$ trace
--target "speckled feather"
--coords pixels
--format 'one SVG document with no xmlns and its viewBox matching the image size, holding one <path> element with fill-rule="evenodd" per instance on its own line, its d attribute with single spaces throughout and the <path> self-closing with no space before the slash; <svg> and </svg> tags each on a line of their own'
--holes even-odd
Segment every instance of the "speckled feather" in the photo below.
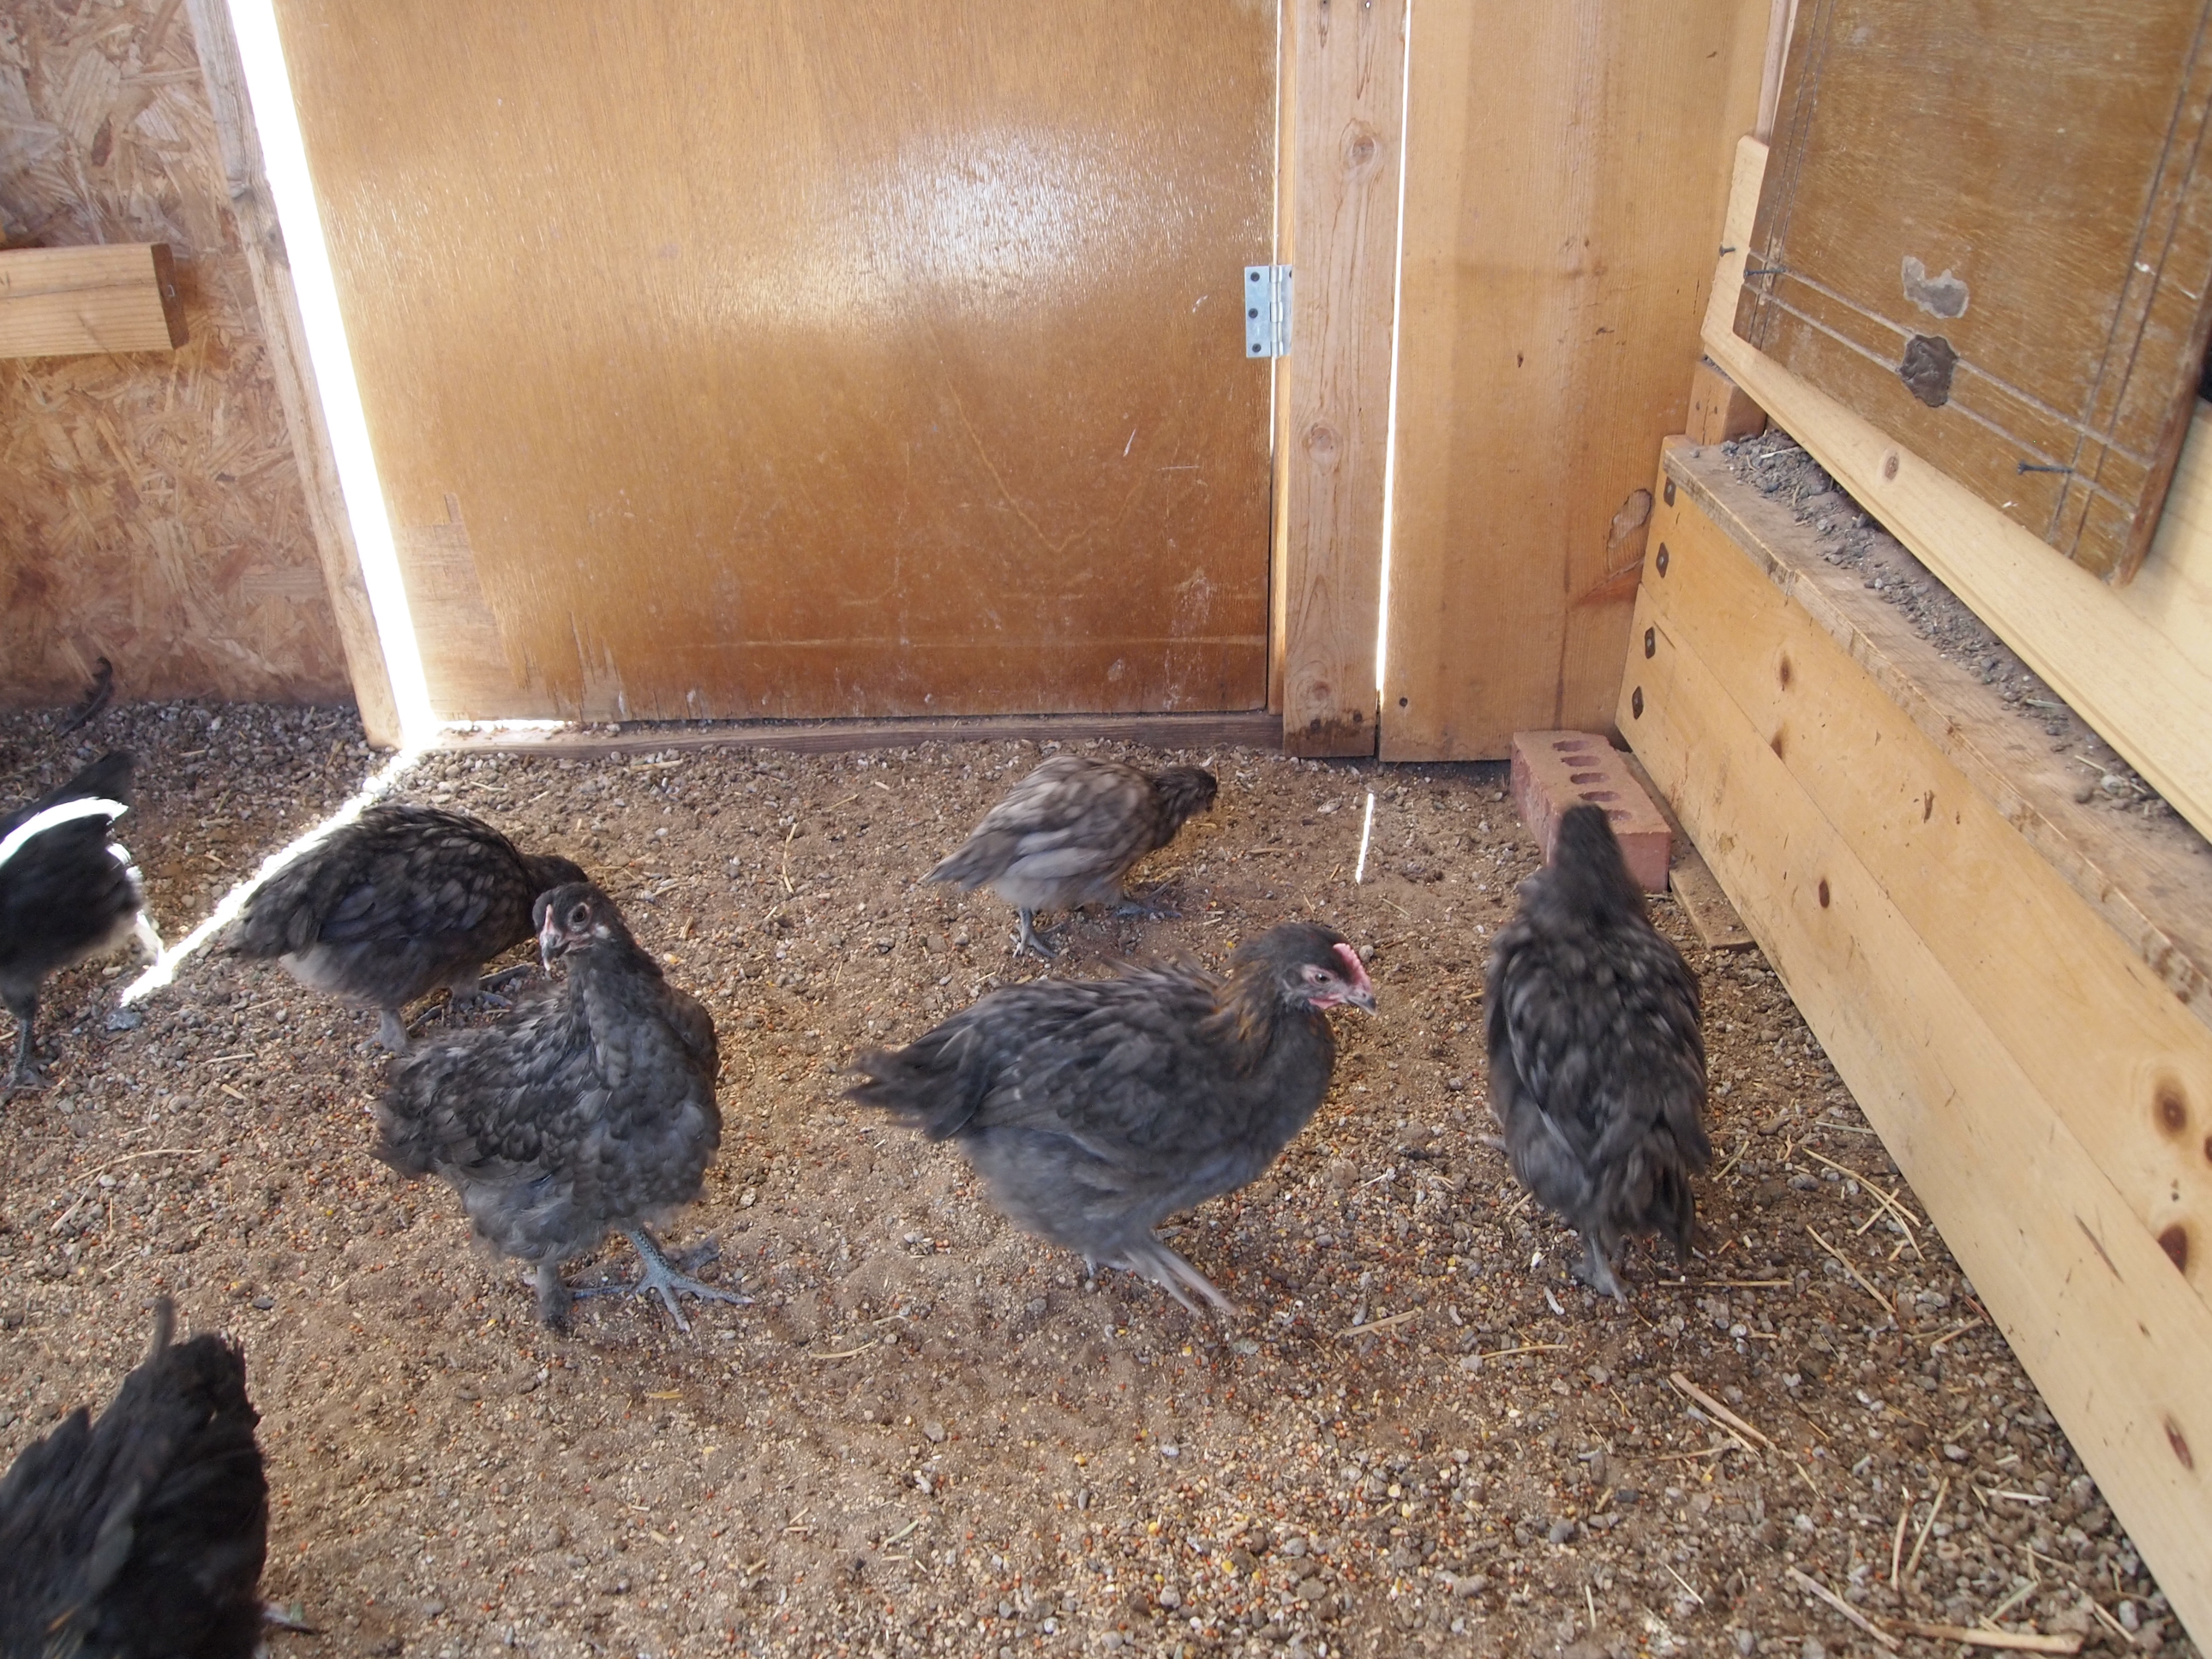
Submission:
<svg viewBox="0 0 2212 1659">
<path fill-rule="evenodd" d="M 593 907 L 592 937 L 568 949 L 566 981 L 536 994 L 496 1026 L 458 1033 L 429 1043 L 397 1063 L 378 1115 L 382 1136 L 375 1154 L 410 1177 L 435 1173 L 456 1188 L 479 1237 L 500 1252 L 534 1263 L 557 1263 L 593 1247 L 612 1230 L 626 1230 L 697 1197 L 722 1127 L 714 1094 L 719 1052 L 711 1018 L 696 999 L 667 983 L 656 963 L 632 940 L 611 901 L 593 887 L 571 885 L 544 896 L 539 914 L 587 894 Z"/>
<path fill-rule="evenodd" d="M 459 978 L 471 977 L 486 962 L 531 936 L 533 900 L 550 888 L 584 879 L 584 872 L 564 858 L 523 854 L 498 830 L 472 817 L 423 805 L 401 804 L 375 806 L 277 872 L 250 897 L 229 937 L 228 949 L 249 957 L 280 957 L 302 982 L 362 1006 L 394 1009 Z"/>
<path fill-rule="evenodd" d="M 1340 935 L 1312 924 L 1287 924 L 1243 946 L 1224 981 L 1187 965 L 1133 971 L 1105 981 L 1044 979 L 995 990 L 900 1051 L 866 1050 L 854 1061 L 867 1080 L 848 1091 L 854 1101 L 884 1109 L 933 1139 L 953 1139 L 984 1178 L 998 1206 L 1024 1230 L 1094 1260 L 1127 1263 L 1158 1249 L 1150 1231 L 1168 1215 L 1254 1181 L 1310 1118 L 1329 1086 L 1336 1047 L 1326 1016 L 1301 994 L 1299 974 L 1309 963 L 1340 972 Z"/>
<path fill-rule="evenodd" d="M 1497 937 L 1488 966 L 1488 1034 L 1492 1100 L 1516 1175 L 1608 1260 L 1622 1236 L 1657 1231 L 1686 1250 L 1695 1217 L 1689 1177 L 1709 1168 L 1712 1149 L 1700 1118 L 1706 1089 L 1698 981 L 1676 948 L 1654 928 L 1601 808 L 1577 805 L 1562 819 L 1554 864 L 1523 883 L 1518 915 Z"/>
<path fill-rule="evenodd" d="M 112 1656 L 114 1659 L 245 1659 L 260 1641 L 263 1607 L 257 1589 L 266 1550 L 267 1487 L 240 1350 L 210 1334 L 171 1346 L 167 1304 L 158 1316 L 155 1350 L 128 1377 L 95 1424 L 82 1407 L 23 1451 L 0 1485 L 0 1655 Z"/>
<path fill-rule="evenodd" d="M 1121 898 L 1123 877 L 1141 858 L 1170 842 L 1188 817 L 1211 806 L 1218 790 L 1215 778 L 1200 769 L 1178 766 L 1152 775 L 1121 763 L 1063 755 L 1050 757 L 1021 780 L 979 823 L 962 847 L 934 866 L 927 878 L 969 889 L 988 887 L 1006 902 L 1030 909 L 1069 908 Z"/>
</svg>

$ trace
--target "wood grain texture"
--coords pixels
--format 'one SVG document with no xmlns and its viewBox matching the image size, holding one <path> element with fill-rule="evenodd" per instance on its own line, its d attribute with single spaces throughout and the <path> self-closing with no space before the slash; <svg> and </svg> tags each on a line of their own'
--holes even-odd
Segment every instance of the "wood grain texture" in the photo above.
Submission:
<svg viewBox="0 0 2212 1659">
<path fill-rule="evenodd" d="M 1692 374 L 1686 434 L 1694 443 L 1714 444 L 1763 433 L 1767 423 L 1765 411 L 1709 359 L 1701 358 Z"/>
<path fill-rule="evenodd" d="M 2135 581 L 2116 589 L 2075 563 L 2053 558 L 2041 539 L 1847 408 L 1749 347 L 1734 333 L 1741 266 L 1767 154 L 1765 146 L 1749 137 L 1741 141 L 1724 244 L 1738 250 L 1722 255 L 1703 336 L 1707 351 L 1867 509 L 1876 516 L 2202 832 L 2212 833 L 2212 429 L 2201 411 L 2184 452 L 2152 552 Z"/>
<path fill-rule="evenodd" d="M 1416 21 L 1409 101 L 1397 451 L 1382 754 L 1390 759 L 1500 757 L 1516 729 L 1604 728 L 1611 720 L 1661 438 L 1683 428 L 1698 329 L 1729 186 L 1721 172 L 1729 142 L 1753 122 L 1769 18 L 1768 0 L 1696 0 L 1660 9 L 1609 0 L 1528 7 L 1490 0 L 1439 0 Z"/>
<path fill-rule="evenodd" d="M 263 161 L 237 44 L 224 0 L 185 0 L 212 119 L 222 179 L 263 328 L 262 344 L 304 491 L 307 520 L 367 740 L 380 748 L 395 748 L 401 740 L 400 721 L 338 477 L 331 441 L 313 373 L 301 313 Z"/>
<path fill-rule="evenodd" d="M 736 717 L 1259 708 L 1266 697 L 1268 374 L 1243 359 L 1242 269 L 1269 252 L 1275 29 L 1270 5 L 1054 7 L 1006 29 L 946 0 L 882 0 L 857 12 L 786 2 L 733 15 L 705 1 L 513 14 L 410 0 L 283 0 L 277 9 L 378 461 L 402 550 L 459 514 L 503 648 L 504 698 L 442 706 L 446 716 Z"/>
<path fill-rule="evenodd" d="M 1292 112 L 1283 167 L 1288 177 L 1287 258 L 1297 270 L 1291 355 L 1279 379 L 1286 410 L 1279 459 L 1283 516 L 1283 705 L 1285 748 L 1300 755 L 1369 756 L 1376 750 L 1376 647 L 1380 605 L 1407 43 L 1407 0 L 1287 0 L 1285 103 Z"/>
<path fill-rule="evenodd" d="M 185 343 L 186 333 L 171 251 L 166 245 L 156 243 L 14 250 L 0 252 L 0 358 L 172 349 Z"/>
<path fill-rule="evenodd" d="M 1618 720 L 1770 959 L 2181 1617 L 2200 1638 L 2212 1632 L 2212 1490 L 2202 1449 L 2212 1441 L 2212 1400 L 2199 1384 L 2212 1362 L 2212 1310 L 2150 1226 L 2182 1224 L 2147 1193 L 2142 1149 L 2148 1132 L 2170 1157 L 2201 1152 L 2212 1099 L 2161 1073 L 2169 1060 L 2205 1074 L 2207 1036 L 2130 952 L 2101 948 L 2033 959 L 2009 949 L 2024 932 L 2062 945 L 2106 927 L 2051 872 L 2011 884 L 2039 856 L 1967 781 L 1947 763 L 1876 683 L 1806 616 L 1790 625 L 1765 606 L 1783 599 L 1763 574 L 1717 535 L 1665 579 L 1725 550 L 1744 570 L 1660 599 L 1656 580 L 1639 597 L 1635 629 L 1652 630 L 1653 653 L 1632 657 Z M 1758 628 L 1723 600 L 1766 590 Z M 2084 1072 L 2103 1071 L 2110 1095 L 2081 1098 Z M 2052 1048 L 2071 1043 L 2086 1057 L 2046 1073 Z M 1921 816 L 1918 795 L 1930 788 L 1945 810 Z M 1794 672 L 1781 691 L 1778 654 L 1786 650 Z M 1960 921 L 1955 906 L 1968 894 L 1981 913 Z M 1991 920 L 2008 929 L 2002 944 L 1984 939 Z"/>
<path fill-rule="evenodd" d="M 72 9 L 12 0 L 0 6 L 0 226 L 9 244 L 168 243 L 189 339 L 173 353 L 0 361 L 0 700 L 16 707 L 75 702 L 100 656 L 112 661 L 121 696 L 343 702 L 349 695 L 345 661 L 324 585 L 236 223 L 227 210 L 216 138 L 190 33 L 177 5 L 150 0 Z"/>
<path fill-rule="evenodd" d="M 2190 1012 L 2212 1028 L 2212 844 L 2179 822 L 2157 824 L 2077 801 L 2075 791 L 2081 775 L 2065 755 L 2053 752 L 2039 725 L 2021 720 L 1966 667 L 1945 658 L 1890 605 L 1866 592 L 1861 578 L 1828 565 L 1811 530 L 1779 503 L 1742 483 L 1716 451 L 1671 441 L 1664 454 L 1665 477 L 1788 597 L 1874 678 L 1909 719 Z"/>
<path fill-rule="evenodd" d="M 1842 402 L 2092 572 L 2124 580 L 2142 561 L 2191 411 L 2212 316 L 2212 159 L 2203 153 L 2212 109 L 2212 4 L 2206 0 L 2025 0 L 2000 12 L 1926 6 L 1915 0 L 1808 0 L 1795 30 L 1751 251 L 1757 273 L 1741 295 L 1735 326 L 1749 344 Z"/>
<path fill-rule="evenodd" d="M 2178 1226 L 2195 1247 L 2185 1251 L 2185 1274 L 2203 1292 L 2212 1287 L 2212 1165 L 2201 1149 L 2212 1125 L 2212 997 L 2200 970 L 2174 958 L 2206 944 L 2212 885 L 2201 846 L 2179 881 L 2161 883 L 2154 854 L 2132 859 L 2091 811 L 2048 787 L 2046 744 L 2014 747 L 2007 726 L 2039 732 L 1962 667 L 1943 662 L 1890 608 L 1828 565 L 1800 537 L 1767 534 L 1746 549 L 1686 491 L 1655 526 L 1671 550 L 1668 570 L 1646 580 L 1644 596 L 1678 647 L 1695 653 L 1733 704 L 1776 750 L 1826 820 L 1869 869 L 1984 1023 L 2087 1148 L 2154 1237 Z M 2012 821 L 2025 802 L 2043 807 L 2046 830 L 2096 836 L 2062 872 Z M 1714 495 L 1764 531 L 1786 513 L 1732 478 L 1707 477 Z M 2125 885 L 2136 903 L 2125 934 L 2083 896 L 2076 884 Z M 2145 956 L 2141 905 L 2158 902 L 2165 947 Z M 1799 597 L 1852 630 L 1850 644 L 1838 641 Z M 2011 772 L 2018 750 L 2043 746 L 2045 763 Z M 1917 719 L 1889 689 L 1893 684 L 1919 705 Z"/>
<path fill-rule="evenodd" d="M 841 720 L 828 722 L 746 722 L 696 726 L 643 726 L 617 730 L 456 728 L 443 733 L 437 746 L 460 752 L 495 752 L 571 757 L 734 748 L 799 753 L 839 753 L 937 744 L 1020 740 L 1070 743 L 1103 740 L 1136 743 L 1163 750 L 1206 750 L 1221 747 L 1275 750 L 1280 748 L 1281 722 L 1267 710 L 1226 714 L 1029 716 L 969 720 Z"/>
</svg>

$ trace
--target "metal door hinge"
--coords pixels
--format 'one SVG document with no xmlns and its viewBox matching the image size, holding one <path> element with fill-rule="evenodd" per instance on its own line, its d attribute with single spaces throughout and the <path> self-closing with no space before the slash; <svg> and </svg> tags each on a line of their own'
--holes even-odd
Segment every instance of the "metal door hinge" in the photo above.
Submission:
<svg viewBox="0 0 2212 1659">
<path fill-rule="evenodd" d="M 1245 268 L 1245 301 L 1248 358 L 1280 357 L 1291 355 L 1292 270 L 1291 265 L 1252 265 Z"/>
</svg>

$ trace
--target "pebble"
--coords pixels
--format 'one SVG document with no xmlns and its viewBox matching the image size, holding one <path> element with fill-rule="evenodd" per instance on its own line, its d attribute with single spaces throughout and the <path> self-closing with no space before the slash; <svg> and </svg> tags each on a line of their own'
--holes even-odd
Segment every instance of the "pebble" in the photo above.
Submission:
<svg viewBox="0 0 2212 1659">
<path fill-rule="evenodd" d="M 922 1424 L 922 1431 L 925 1438 L 932 1444 L 942 1443 L 946 1439 L 946 1431 L 941 1422 L 934 1419 L 928 1419 Z"/>
<path fill-rule="evenodd" d="M 1575 1534 L 1577 1524 L 1572 1518 L 1562 1516 L 1553 1521 L 1547 1533 L 1547 1541 L 1554 1545 L 1562 1545 L 1570 1541 Z"/>
</svg>

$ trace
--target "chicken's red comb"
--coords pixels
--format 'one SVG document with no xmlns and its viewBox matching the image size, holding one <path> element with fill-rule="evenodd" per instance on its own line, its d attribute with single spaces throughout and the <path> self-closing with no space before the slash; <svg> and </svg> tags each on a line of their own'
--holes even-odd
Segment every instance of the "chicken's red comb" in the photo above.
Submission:
<svg viewBox="0 0 2212 1659">
<path fill-rule="evenodd" d="M 1350 971 L 1351 981 L 1355 988 L 1373 993 L 1372 983 L 1356 950 L 1349 943 L 1340 942 L 1334 946 L 1334 953 L 1344 961 Z"/>
</svg>

